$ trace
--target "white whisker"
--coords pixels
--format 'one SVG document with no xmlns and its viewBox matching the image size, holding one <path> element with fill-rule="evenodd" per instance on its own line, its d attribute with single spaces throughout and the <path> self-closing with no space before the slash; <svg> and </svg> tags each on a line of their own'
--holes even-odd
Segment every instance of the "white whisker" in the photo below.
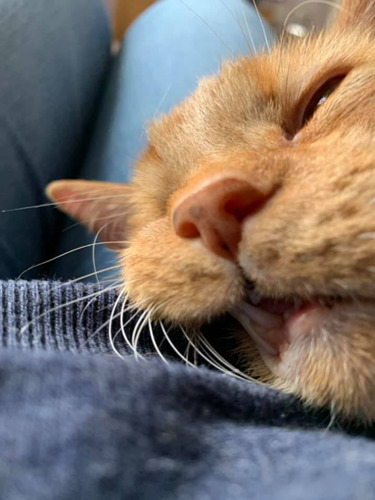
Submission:
<svg viewBox="0 0 375 500">
<path fill-rule="evenodd" d="M 17 279 L 21 279 L 22 276 L 29 271 L 36 268 L 41 266 L 52 262 L 58 259 L 75 252 L 84 249 L 92 247 L 92 243 L 84 245 L 65 252 L 47 260 L 37 264 L 35 264 L 26 269 L 19 275 Z M 104 242 L 97 242 L 97 245 L 105 245 L 108 243 Z M 110 242 L 113 243 L 120 243 L 124 242 L 121 239 L 120 241 Z"/>
<path fill-rule="evenodd" d="M 154 334 L 150 317 L 152 315 L 153 311 L 154 310 L 151 310 L 148 315 L 147 321 L 148 319 L 148 324 L 149 332 L 151 340 L 156 352 L 165 364 L 169 363 L 167 361 L 161 352 L 157 344 Z"/>
<path fill-rule="evenodd" d="M 119 303 L 125 292 L 124 288 L 119 294 L 118 298 L 117 298 L 113 307 L 111 313 L 109 320 L 108 335 L 109 333 L 109 340 L 114 353 L 119 357 L 122 359 L 124 359 L 120 352 L 117 349 L 114 342 L 115 340 L 112 335 L 112 331 L 113 321 L 115 318 L 115 312 Z"/>
<path fill-rule="evenodd" d="M 244 373 L 233 365 L 227 360 L 221 356 L 205 338 L 200 334 L 200 339 L 203 344 L 209 352 L 211 352 L 214 358 L 215 358 L 232 372 L 236 374 L 241 378 L 248 381 L 257 383 L 260 385 L 267 385 L 260 382 L 252 377 L 249 376 Z"/>
<path fill-rule="evenodd" d="M 92 333 L 90 334 L 86 340 L 83 345 L 84 347 L 87 346 L 90 341 L 95 336 L 99 333 L 110 323 L 111 319 L 109 319 L 106 321 Z M 113 318 L 114 319 L 120 317 L 121 312 L 115 314 Z"/>
<path fill-rule="evenodd" d="M 333 401 L 332 403 L 331 401 L 330 410 L 331 417 L 327 427 L 326 428 L 324 432 L 326 433 L 330 431 L 334 425 L 335 423 L 336 417 L 336 413 L 334 405 Z"/>
<path fill-rule="evenodd" d="M 96 257 L 95 253 L 96 245 L 99 244 L 98 239 L 102 231 L 107 227 L 110 222 L 108 222 L 98 230 L 95 236 L 94 240 L 92 244 L 92 261 L 96 280 L 99 285 L 101 284 L 98 275 L 96 263 Z"/>
<path fill-rule="evenodd" d="M 187 340 L 197 354 L 203 359 L 207 361 L 210 365 L 214 367 L 219 371 L 227 375 L 229 375 L 235 378 L 242 379 L 239 376 L 227 370 L 216 363 L 206 355 L 193 343 L 181 325 L 180 324 L 180 328 L 184 335 Z"/>
<path fill-rule="evenodd" d="M 127 210 L 126 210 L 122 212 L 117 212 L 113 214 L 95 218 L 95 222 L 103 220 L 113 219 L 113 218 L 127 215 L 129 212 L 128 208 Z M 81 219 L 80 222 L 77 222 L 70 225 L 64 228 L 61 232 L 65 232 L 75 227 L 79 226 L 83 224 L 87 224 L 92 222 L 92 219 Z M 111 243 L 123 243 L 122 239 L 121 241 L 111 241 Z"/>
<path fill-rule="evenodd" d="M 196 16 L 203 22 L 218 39 L 229 52 L 229 53 L 232 58 L 233 54 L 232 49 L 228 46 L 212 27 L 193 9 L 188 5 L 186 4 L 184 0 L 180 0 L 181 3 Z"/>
<path fill-rule="evenodd" d="M 141 314 L 133 330 L 131 339 L 132 347 L 136 360 L 140 357 L 139 353 L 137 351 L 137 346 L 141 333 L 146 321 L 147 321 L 147 315 L 148 311 L 146 308 Z"/>
<path fill-rule="evenodd" d="M 239 0 L 241 5 L 242 15 L 243 18 L 245 23 L 245 27 L 246 27 L 249 38 L 252 47 L 252 51 L 256 56 L 257 52 L 253 37 L 249 26 L 244 8 L 244 4 L 243 0 Z"/>
<path fill-rule="evenodd" d="M 167 341 L 173 350 L 180 358 L 183 361 L 188 365 L 194 368 L 197 368 L 194 364 L 189 361 L 187 357 L 181 354 L 172 342 L 168 334 L 167 333 L 165 328 L 161 320 L 160 319 L 159 323 L 162 331 Z"/>
<path fill-rule="evenodd" d="M 252 3 L 256 12 L 257 16 L 258 16 L 261 27 L 264 37 L 265 43 L 267 47 L 267 50 L 270 51 L 270 47 L 269 40 L 268 40 L 264 24 L 261 16 L 258 9 L 257 5 L 256 0 L 252 0 Z"/>
<path fill-rule="evenodd" d="M 139 312 L 138 310 L 135 310 L 134 314 L 128 319 L 126 323 L 124 323 L 124 314 L 126 310 L 133 310 L 134 306 L 130 306 L 126 309 L 125 308 L 126 301 L 124 300 L 121 310 L 120 322 L 122 335 L 125 341 L 134 354 L 135 356 L 136 354 L 133 344 L 131 342 L 127 337 L 125 327 L 136 317 Z M 143 359 L 142 355 L 138 354 L 139 358 Z"/>
<path fill-rule="evenodd" d="M 51 313 L 66 307 L 90 298 L 96 296 L 98 292 L 93 293 L 67 302 L 58 306 L 52 308 L 35 317 L 30 321 L 25 324 L 20 330 L 20 335 L 23 335 L 30 325 L 31 325 L 36 321 L 42 318 Z"/>
<path fill-rule="evenodd" d="M 249 41 L 246 36 L 242 25 L 239 18 L 236 16 L 223 0 L 220 0 L 221 4 L 223 5 L 234 20 L 238 25 L 245 42 L 250 55 L 253 53 L 255 54 L 256 52 L 254 42 L 250 31 L 248 27 L 247 19 L 246 19 L 243 7 L 242 0 L 239 0 L 241 4 L 242 10 L 242 14 L 244 18 L 248 31 L 251 43 L 252 43 L 252 47 L 250 46 Z"/>
<path fill-rule="evenodd" d="M 8 213 L 32 209 L 48 207 L 57 207 L 62 204 L 67 204 L 80 202 L 85 201 L 92 201 L 111 198 L 124 198 L 128 196 L 128 192 L 120 195 L 110 195 L 91 198 L 73 199 L 75 200 L 69 199 L 63 200 L 59 202 L 50 202 L 42 204 L 15 208 L 11 209 L 1 209 L 0 213 Z"/>
<path fill-rule="evenodd" d="M 111 284 L 103 289 L 98 291 L 95 297 L 90 300 L 83 309 L 80 315 L 78 324 L 81 325 L 83 317 L 85 313 L 92 303 L 102 294 L 113 289 L 119 288 L 122 284 L 122 280 L 119 280 L 114 283 Z"/>
</svg>

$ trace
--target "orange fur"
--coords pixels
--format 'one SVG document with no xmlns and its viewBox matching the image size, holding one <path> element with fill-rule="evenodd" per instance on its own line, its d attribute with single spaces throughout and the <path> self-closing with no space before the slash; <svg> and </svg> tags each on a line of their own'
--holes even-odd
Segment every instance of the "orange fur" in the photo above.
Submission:
<svg viewBox="0 0 375 500">
<path fill-rule="evenodd" d="M 128 198 L 128 215 L 120 220 L 127 229 L 128 243 L 119 253 L 127 290 L 131 301 L 142 308 L 153 308 L 155 316 L 188 326 L 200 324 L 229 311 L 245 294 L 245 276 L 264 295 L 283 298 L 295 297 L 338 296 L 345 300 L 325 313 L 321 329 L 309 338 L 300 337 L 285 345 L 279 360 L 268 360 L 258 372 L 275 386 L 302 396 L 308 403 L 329 405 L 337 411 L 369 421 L 375 420 L 375 124 L 375 0 L 346 0 L 336 23 L 328 32 L 301 40 L 284 41 L 268 53 L 227 63 L 217 76 L 203 79 L 195 93 L 170 113 L 152 124 L 149 131 L 149 147 L 137 165 L 130 188 L 123 186 Z M 213 256 L 198 240 L 183 240 L 174 233 L 171 216 L 174 207 L 188 190 L 207 177 L 234 167 L 263 190 L 275 189 L 274 198 L 244 224 L 237 263 Z M 303 109 L 322 84 L 335 76 L 346 76 L 337 89 L 306 124 L 302 126 Z M 51 197 L 62 204 L 56 185 L 48 191 Z M 248 339 L 249 360 L 254 346 Z M 238 334 L 245 353 L 243 334 Z M 274 377 L 265 376 L 270 368 Z"/>
</svg>

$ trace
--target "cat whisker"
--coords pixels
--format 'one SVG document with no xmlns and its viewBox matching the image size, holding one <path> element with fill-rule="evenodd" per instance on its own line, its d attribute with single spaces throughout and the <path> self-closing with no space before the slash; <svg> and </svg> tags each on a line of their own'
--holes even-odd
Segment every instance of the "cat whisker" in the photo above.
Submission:
<svg viewBox="0 0 375 500">
<path fill-rule="evenodd" d="M 118 305 L 121 299 L 124 295 L 125 294 L 126 296 L 126 291 L 124 287 L 119 294 L 113 306 L 109 320 L 109 322 L 108 331 L 110 344 L 114 353 L 119 357 L 122 359 L 124 359 L 120 352 L 117 349 L 114 343 L 115 339 L 112 334 L 113 322 L 116 316 L 115 313 Z M 125 304 L 125 299 L 124 302 Z"/>
<path fill-rule="evenodd" d="M 109 221 L 100 228 L 96 233 L 94 240 L 92 244 L 92 262 L 96 280 L 99 285 L 100 285 L 100 280 L 98 276 L 97 268 L 96 263 L 96 256 L 95 252 L 96 246 L 99 242 L 98 243 L 98 239 L 102 231 L 107 227 L 110 222 L 111 221 Z"/>
<path fill-rule="evenodd" d="M 324 432 L 326 433 L 330 431 L 333 427 L 335 423 L 337 416 L 336 411 L 334 406 L 334 402 L 332 401 L 330 405 L 330 413 L 331 417 L 329 422 Z"/>
<path fill-rule="evenodd" d="M 191 345 L 188 343 L 187 342 L 186 348 L 183 355 L 186 361 L 186 365 L 190 364 L 189 363 L 190 353 Z M 192 365 L 195 367 L 199 366 L 197 364 L 196 353 L 197 352 L 193 351 L 193 361 Z"/>
<path fill-rule="evenodd" d="M 78 251 L 84 249 L 92 247 L 93 243 L 90 243 L 73 249 L 65 252 L 54 257 L 37 264 L 35 264 L 29 267 L 22 272 L 17 278 L 17 279 L 21 279 L 22 276 L 31 270 L 32 270 L 43 265 L 45 265 L 57 260 L 57 259 L 62 258 L 70 254 Z M 95 244 L 100 245 L 105 245 L 108 243 L 104 242 L 98 242 Z M 118 241 L 110 242 L 112 243 L 123 243 L 123 239 Z"/>
<path fill-rule="evenodd" d="M 214 358 L 215 358 L 232 373 L 235 374 L 242 379 L 252 382 L 258 383 L 256 379 L 246 374 L 237 368 L 219 354 L 216 349 L 214 349 L 212 345 L 204 338 L 202 334 L 199 334 L 201 343 L 206 347 L 207 351 L 211 353 Z M 260 382 L 259 383 L 260 385 L 267 385 Z"/>
<path fill-rule="evenodd" d="M 251 56 L 252 53 L 256 55 L 258 53 L 257 52 L 253 37 L 249 26 L 244 8 L 244 4 L 243 0 L 239 0 L 240 2 L 242 12 L 242 16 L 244 20 L 248 36 L 251 44 L 251 49 L 253 50 L 249 50 Z M 245 38 L 246 41 L 246 36 L 244 36 Z M 248 47 L 250 48 L 249 45 L 248 43 Z"/>
<path fill-rule="evenodd" d="M 180 359 L 186 363 L 186 365 L 196 368 L 194 364 L 189 361 L 188 356 L 185 356 L 182 354 L 180 352 L 173 343 L 168 335 L 164 325 L 162 321 L 161 320 L 159 321 L 160 327 L 166 339 L 170 346 Z"/>
<path fill-rule="evenodd" d="M 121 332 L 121 328 L 117 330 L 113 336 L 111 332 L 112 341 L 111 339 L 112 346 L 113 345 L 115 345 L 115 342 L 118 336 Z M 122 360 L 126 360 L 124 359 L 126 358 L 117 351 L 114 353 L 119 356 Z M 118 317 L 117 316 L 116 314 L 114 318 Z"/>
<path fill-rule="evenodd" d="M 93 201 L 111 198 L 124 198 L 130 196 L 126 193 L 119 195 L 112 195 L 96 197 L 93 198 L 71 199 L 62 200 L 58 202 L 50 202 L 41 204 L 15 208 L 11 209 L 1 209 L 0 213 L 10 213 L 15 212 L 32 209 L 50 207 L 57 207 L 61 205 L 61 204 L 65 204 L 76 203 L 84 201 Z"/>
<path fill-rule="evenodd" d="M 86 347 L 91 340 L 99 333 L 109 324 L 111 320 L 109 319 L 106 321 L 91 334 L 90 334 L 86 340 L 83 345 L 83 347 Z M 113 319 L 117 319 L 121 314 L 121 312 L 118 313 L 113 316 Z"/>
<path fill-rule="evenodd" d="M 153 116 L 151 120 L 149 121 L 152 121 L 156 119 L 163 104 L 167 96 L 170 91 L 172 84 L 169 84 L 160 101 L 153 114 Z M 147 126 L 145 127 L 143 127 L 139 137 L 139 139 L 140 141 L 143 137 L 147 137 Z"/>
<path fill-rule="evenodd" d="M 250 55 L 254 53 L 255 55 L 256 53 L 255 45 L 247 22 L 247 20 L 244 11 L 242 0 L 239 0 L 240 3 L 242 8 L 242 14 L 246 25 L 250 40 L 252 44 L 252 48 L 250 45 L 249 41 L 246 36 L 245 32 L 241 23 L 239 17 L 235 16 L 233 12 L 227 5 L 223 0 L 220 0 L 220 2 L 226 9 L 234 20 L 238 25 L 239 27 L 245 42 Z"/>
<path fill-rule="evenodd" d="M 207 355 L 200 349 L 198 347 L 195 343 L 193 343 L 182 326 L 180 324 L 180 328 L 184 335 L 186 339 L 191 346 L 198 355 L 212 366 L 224 374 L 229 375 L 235 378 L 241 379 L 243 378 L 239 377 L 236 373 L 231 372 L 224 368 Z M 197 339 L 200 339 L 199 335 Z"/>
<path fill-rule="evenodd" d="M 82 323 L 83 317 L 85 313 L 90 306 L 94 302 L 97 300 L 100 295 L 110 290 L 118 288 L 122 286 L 122 280 L 117 280 L 116 282 L 112 283 L 107 287 L 97 292 L 97 295 L 88 302 L 80 314 L 79 321 L 79 325 L 83 324 Z"/>
<path fill-rule="evenodd" d="M 188 343 L 185 351 L 186 363 L 187 365 L 189 362 L 189 358 L 191 346 Z M 194 350 L 194 361 L 193 366 L 196 367 L 197 367 L 197 364 L 195 354 L 196 354 Z"/>
<path fill-rule="evenodd" d="M 155 311 L 151 310 L 149 313 L 148 318 L 148 324 L 149 332 L 151 340 L 156 352 L 162 361 L 166 364 L 168 363 L 167 361 L 161 352 L 158 345 L 157 344 L 153 330 L 152 325 L 152 323 L 150 318 L 151 314 Z"/>
<path fill-rule="evenodd" d="M 70 281 L 63 282 L 57 287 L 55 288 L 58 289 L 63 288 L 70 285 L 80 281 L 81 280 L 92 277 L 97 273 L 93 272 L 85 275 L 80 276 L 80 277 L 69 280 Z M 121 264 L 117 264 L 117 265 L 107 267 L 96 272 L 98 273 L 102 273 L 121 268 Z"/>
<path fill-rule="evenodd" d="M 199 355 L 200 356 L 204 356 L 204 359 L 212 366 L 216 369 L 221 372 L 225 375 L 242 380 L 242 378 L 221 365 L 215 358 L 210 351 L 202 341 L 202 338 L 199 334 L 197 343 L 199 346 L 199 352 L 197 348 L 196 351 Z"/>
<path fill-rule="evenodd" d="M 130 210 L 126 210 L 126 211 L 109 215 L 95 218 L 95 221 L 106 220 L 128 215 L 129 211 Z M 83 218 L 80 222 L 74 223 L 66 227 L 61 232 L 65 232 L 75 227 L 80 226 L 83 224 L 87 224 L 92 222 L 93 220 L 94 219 L 89 219 L 83 220 Z M 122 241 L 117 241 L 115 242 L 110 242 L 113 243 L 122 243 Z"/>
<path fill-rule="evenodd" d="M 132 342 L 134 354 L 136 359 L 137 359 L 142 356 L 140 356 L 137 349 L 139 339 L 146 324 L 148 319 L 149 311 L 147 308 L 145 311 L 143 311 L 135 326 L 133 330 L 132 337 Z"/>
<path fill-rule="evenodd" d="M 148 300 L 149 300 L 149 296 L 148 298 L 143 300 L 137 304 L 137 309 L 134 305 L 130 305 L 125 310 L 126 300 L 124 300 L 122 305 L 121 312 L 120 320 L 122 336 L 129 347 L 133 352 L 135 354 L 134 348 L 132 342 L 127 338 L 125 327 L 136 317 L 139 312 L 138 307 L 144 302 Z M 135 310 L 134 314 L 130 317 L 126 323 L 124 323 L 124 313 L 127 311 L 132 311 L 130 310 Z M 138 356 L 142 358 L 142 356 L 138 354 Z"/>
<path fill-rule="evenodd" d="M 68 306 L 75 304 L 92 297 L 96 296 L 98 292 L 96 292 L 73 300 L 52 308 L 35 317 L 32 321 L 27 322 L 20 330 L 20 335 L 23 335 L 30 326 L 36 321 L 42 318 L 51 313 L 61 309 Z"/>
<path fill-rule="evenodd" d="M 29 327 L 36 321 L 46 316 L 52 312 L 54 312 L 60 309 L 74 304 L 95 296 L 99 292 L 95 291 L 97 292 L 76 299 L 72 301 L 67 302 L 58 306 L 51 308 L 48 310 L 35 317 L 24 325 L 20 330 L 19 334 L 22 336 Z M 69 285 L 84 278 L 92 276 L 95 273 L 91 273 L 87 275 L 64 283 L 63 283 L 54 289 L 56 290 Z M 114 268 L 118 268 L 120 266 L 111 266 L 111 267 L 98 271 L 98 273 L 105 272 Z M 41 302 L 39 301 L 36 303 L 38 304 Z"/>
<path fill-rule="evenodd" d="M 262 18 L 260 15 L 256 1 L 257 0 L 252 0 L 252 5 L 253 3 L 254 8 L 259 19 L 260 24 L 264 37 L 265 42 L 268 52 L 270 51 L 270 44 L 266 33 L 265 26 L 263 22 Z"/>
<path fill-rule="evenodd" d="M 186 3 L 184 0 L 179 0 L 183 5 L 197 17 L 203 22 L 218 39 L 229 52 L 229 53 L 232 59 L 233 55 L 233 51 L 232 50 L 224 41 L 212 27 L 193 9 L 188 5 Z"/>
</svg>

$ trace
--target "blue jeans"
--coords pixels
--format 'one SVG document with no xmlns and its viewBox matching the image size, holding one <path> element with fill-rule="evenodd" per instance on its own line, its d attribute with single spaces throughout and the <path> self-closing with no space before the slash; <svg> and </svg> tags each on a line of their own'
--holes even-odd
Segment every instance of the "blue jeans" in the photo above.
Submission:
<svg viewBox="0 0 375 500">
<path fill-rule="evenodd" d="M 67 220 L 53 206 L 12 211 L 19 208 L 47 203 L 43 192 L 46 184 L 53 179 L 77 177 L 115 181 L 129 181 L 134 162 L 146 142 L 145 124 L 159 113 L 168 111 L 192 92 L 201 76 L 215 73 L 223 60 L 248 53 L 247 25 L 257 48 L 264 45 L 264 36 L 259 19 L 250 4 L 236 0 L 231 3 L 219 0 L 160 0 L 140 16 L 126 33 L 121 52 L 114 58 L 110 57 L 110 34 L 109 23 L 101 0 L 0 0 L 0 210 L 7 210 L 0 214 L 0 278 L 15 278 L 29 267 L 71 250 L 93 242 L 93 238 L 82 228 Z M 45 276 L 67 279 L 88 275 L 93 272 L 92 249 L 86 248 L 24 273 L 25 278 Z M 101 269 L 113 265 L 115 255 L 103 246 L 97 246 L 95 253 L 96 268 Z M 266 27 L 268 39 L 273 38 L 270 29 Z"/>
</svg>

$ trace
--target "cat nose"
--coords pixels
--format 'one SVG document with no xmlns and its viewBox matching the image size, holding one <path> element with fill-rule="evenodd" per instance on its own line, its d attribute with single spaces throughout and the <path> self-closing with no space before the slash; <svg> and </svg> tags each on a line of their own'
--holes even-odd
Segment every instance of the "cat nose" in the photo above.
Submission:
<svg viewBox="0 0 375 500">
<path fill-rule="evenodd" d="M 243 221 L 257 211 L 271 195 L 262 193 L 246 180 L 228 177 L 206 183 L 192 192 L 187 194 L 174 208 L 172 214 L 174 228 L 177 235 L 183 238 L 200 238 L 203 243 L 210 251 L 219 256 L 231 260 L 236 257 L 242 233 Z"/>
</svg>

